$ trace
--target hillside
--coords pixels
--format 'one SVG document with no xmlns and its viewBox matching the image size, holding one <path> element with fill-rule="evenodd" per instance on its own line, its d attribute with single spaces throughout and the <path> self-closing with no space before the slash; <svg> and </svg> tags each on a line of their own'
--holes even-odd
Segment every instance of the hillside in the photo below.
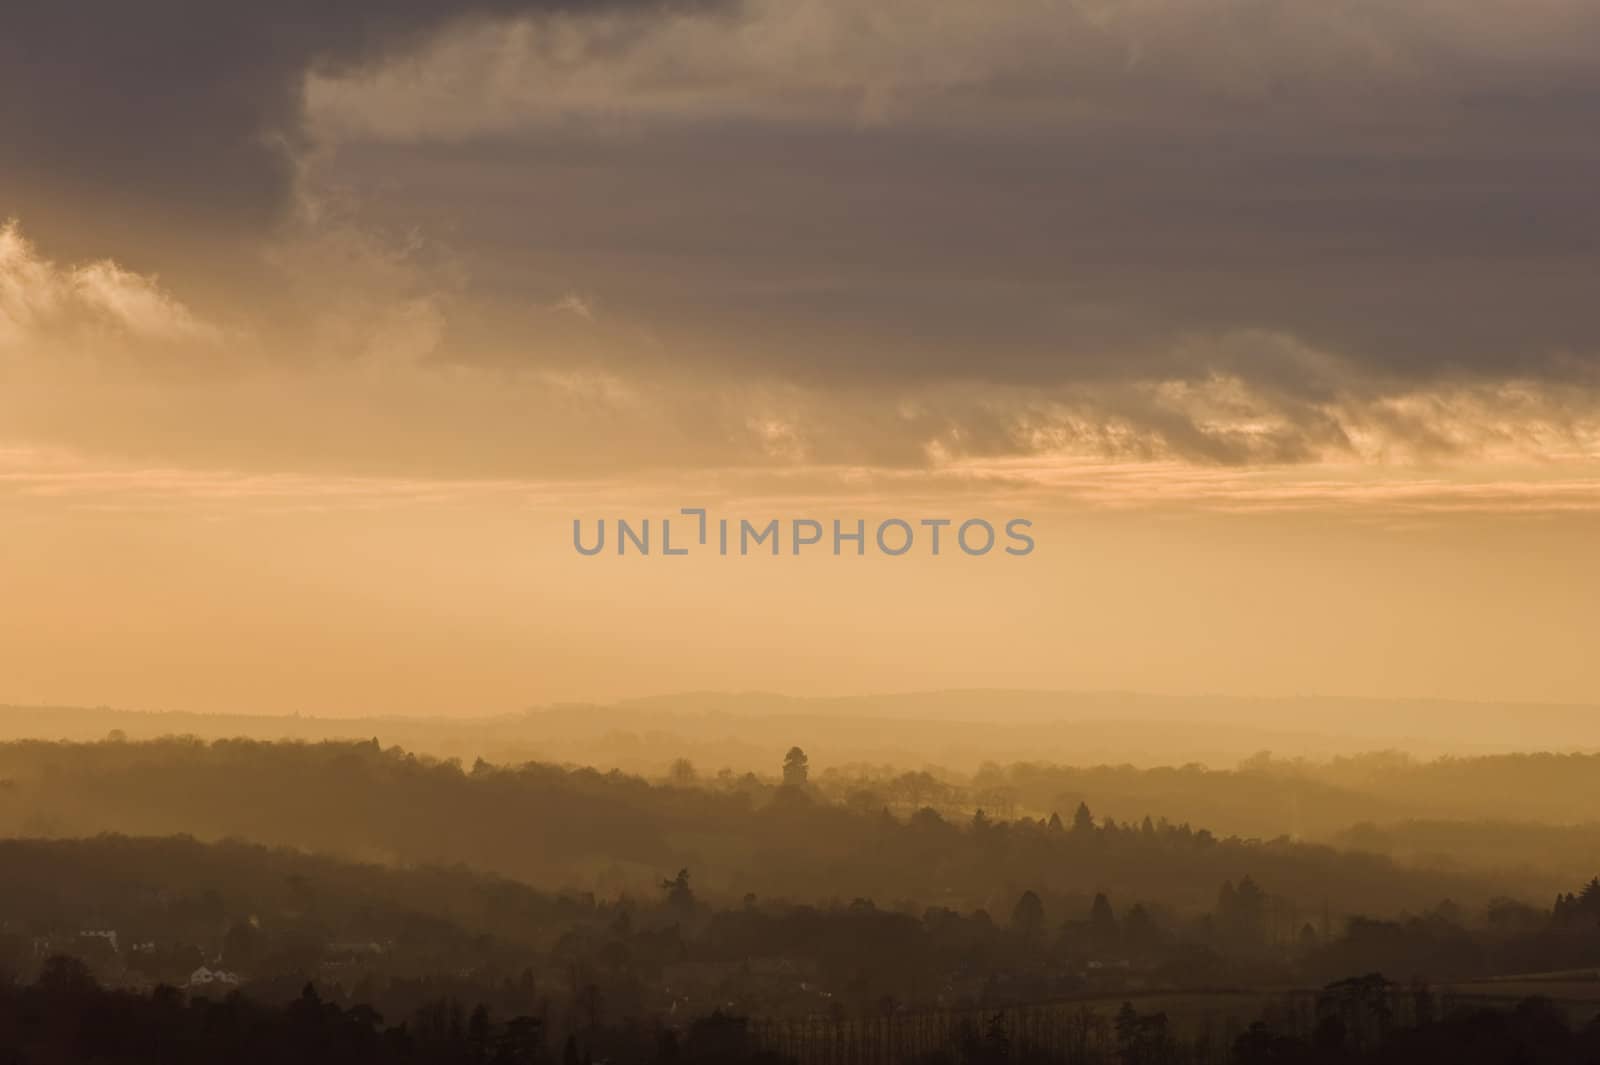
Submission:
<svg viewBox="0 0 1600 1065">
<path fill-rule="evenodd" d="M 1280 920 L 1287 927 L 1332 907 L 1335 911 L 1382 914 L 1427 908 L 1448 897 L 1473 906 L 1519 889 L 1511 878 L 1400 866 L 1384 858 L 1280 839 L 1263 841 L 1220 836 L 1157 810 L 1134 824 L 1062 808 L 1058 818 L 942 815 L 931 808 L 897 817 L 879 805 L 838 804 L 814 787 L 783 787 L 749 776 L 686 786 L 655 784 L 619 773 L 538 765 L 460 767 L 369 742 L 315 744 L 171 740 L 146 743 L 0 744 L 0 833 L 31 836 L 191 834 L 202 839 L 236 838 L 400 865 L 457 862 L 542 887 L 647 894 L 662 877 L 688 866 L 712 897 L 814 900 L 857 897 L 970 907 L 1007 905 L 1025 887 L 1051 899 L 1083 901 L 1101 891 L 1190 911 L 1210 908 L 1222 883 L 1250 875 L 1282 902 Z"/>
</svg>

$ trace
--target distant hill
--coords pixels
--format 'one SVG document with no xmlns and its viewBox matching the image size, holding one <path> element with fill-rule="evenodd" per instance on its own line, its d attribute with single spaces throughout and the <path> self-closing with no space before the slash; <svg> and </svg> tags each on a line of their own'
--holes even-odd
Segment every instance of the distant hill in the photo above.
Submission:
<svg viewBox="0 0 1600 1065">
<path fill-rule="evenodd" d="M 67 744 L 27 741 L 0 745 L 0 834 L 42 837 L 191 834 L 202 839 L 236 838 L 400 865 L 459 863 L 540 886 L 650 895 L 678 869 L 688 868 L 713 896 L 817 900 L 860 897 L 969 907 L 1003 905 L 1023 888 L 1084 901 L 1100 890 L 1191 911 L 1210 907 L 1222 882 L 1250 875 L 1303 915 L 1329 906 L 1368 914 L 1422 909 L 1448 897 L 1466 903 L 1520 890 L 1518 879 L 1485 873 L 1401 867 L 1388 859 L 1281 839 L 1258 842 L 1217 837 L 1176 809 L 1150 809 L 1150 824 L 1097 822 L 1073 829 L 1074 807 L 1059 810 L 1063 823 L 923 812 L 893 817 L 879 804 L 838 804 L 816 790 L 735 776 L 688 787 L 653 784 L 626 774 L 532 764 L 503 767 L 437 762 L 369 742 L 320 744 L 169 740 Z"/>
<path fill-rule="evenodd" d="M 108 708 L 0 707 L 0 738 L 100 739 L 115 731 L 135 740 L 174 735 L 314 740 L 371 738 L 444 757 L 567 762 L 658 775 L 676 757 L 686 757 L 705 769 L 772 772 L 786 747 L 802 740 L 830 764 L 935 765 L 969 773 L 987 762 L 1047 761 L 1080 766 L 1103 764 L 1232 766 L 1264 749 L 1280 757 L 1321 759 L 1392 749 L 1424 758 L 1518 752 L 1600 750 L 1600 707 L 1318 698 L 1248 699 L 1230 697 L 974 690 L 827 698 L 799 698 L 763 693 L 690 693 L 600 705 L 551 705 L 513 714 L 421 717 L 306 717 L 126 711 Z"/>
</svg>

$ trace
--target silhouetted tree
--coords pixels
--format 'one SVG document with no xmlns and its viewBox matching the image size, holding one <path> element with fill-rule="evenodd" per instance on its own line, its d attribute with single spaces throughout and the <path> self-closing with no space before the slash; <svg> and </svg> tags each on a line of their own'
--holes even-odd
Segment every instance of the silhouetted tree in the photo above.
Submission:
<svg viewBox="0 0 1600 1065">
<path fill-rule="evenodd" d="M 1089 928 L 1091 944 L 1096 951 L 1104 953 L 1113 950 L 1118 946 L 1119 932 L 1117 920 L 1107 895 L 1102 892 L 1096 894 L 1092 903 L 1089 921 Z"/>
<path fill-rule="evenodd" d="M 1164 1012 L 1140 1015 L 1129 1002 L 1124 1002 L 1116 1016 L 1114 1025 L 1119 1054 L 1123 1065 L 1153 1065 L 1170 1060 L 1173 1048 L 1172 1040 L 1168 1032 L 1168 1019 Z"/>
<path fill-rule="evenodd" d="M 1033 890 L 1026 890 L 1019 898 L 1013 910 L 1011 918 L 1011 927 L 1027 941 L 1031 942 L 1037 939 L 1043 930 L 1045 919 L 1043 904 L 1038 895 Z"/>
<path fill-rule="evenodd" d="M 1124 918 L 1122 926 L 1122 940 L 1130 952 L 1150 952 L 1159 946 L 1160 932 L 1145 906 L 1136 903 L 1128 911 Z"/>
<path fill-rule="evenodd" d="M 786 754 L 783 763 L 783 782 L 786 787 L 804 787 L 808 781 L 809 767 L 809 761 L 805 752 L 798 746 L 792 746 Z"/>
<path fill-rule="evenodd" d="M 1235 944 L 1243 946 L 1258 946 L 1265 941 L 1268 896 L 1251 877 L 1245 876 L 1236 887 L 1230 882 L 1225 882 L 1219 892 L 1217 914 L 1218 926 L 1223 935 Z"/>
<path fill-rule="evenodd" d="M 694 911 L 695 899 L 690 886 L 690 878 L 688 869 L 680 869 L 675 878 L 662 880 L 660 885 L 664 893 L 667 905 L 681 916 L 686 917 Z"/>
</svg>

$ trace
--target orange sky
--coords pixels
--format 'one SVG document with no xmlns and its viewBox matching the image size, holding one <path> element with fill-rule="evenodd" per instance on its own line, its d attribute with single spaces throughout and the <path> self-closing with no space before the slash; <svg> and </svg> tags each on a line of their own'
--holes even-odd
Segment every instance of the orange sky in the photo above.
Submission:
<svg viewBox="0 0 1600 1065">
<path fill-rule="evenodd" d="M 141 11 L 105 2 L 95 20 L 30 9 L 0 15 L 0 96 L 31 102 L 0 117 L 0 330 L 0 701 L 259 711 L 461 713 L 697 688 L 836 693 L 976 686 L 1597 701 L 1592 546 L 1600 514 L 1600 333 L 1590 249 L 1598 236 L 1593 3 L 1283 4 L 1266 20 L 1248 0 L 1093 4 L 741 0 L 717 7 L 620 0 L 602 15 L 552 2 L 354 3 L 281 25 L 267 8 Z M 572 519 L 658 516 L 697 504 L 732 517 L 1030 517 L 1039 547 L 1028 558 L 579 558 L 569 545 Z"/>
<path fill-rule="evenodd" d="M 845 518 L 1030 515 L 1038 545 L 1027 558 L 914 553 L 901 557 L 778 556 L 580 557 L 571 549 L 571 518 L 663 518 L 682 500 L 654 481 L 574 494 L 517 483 L 260 480 L 145 473 L 110 485 L 101 477 L 6 482 L 0 506 L 10 534 L 0 569 L 7 701 L 316 713 L 485 713 L 551 701 L 704 689 L 822 694 L 985 686 L 1254 694 L 1332 694 L 1592 702 L 1600 688 L 1590 637 L 1599 579 L 1587 562 L 1599 522 L 1592 511 L 1396 506 L 1367 499 L 1220 504 L 1153 493 L 1126 503 L 1063 503 L 1038 494 L 952 493 L 891 504 L 884 497 L 696 498 L 718 516 Z"/>
</svg>

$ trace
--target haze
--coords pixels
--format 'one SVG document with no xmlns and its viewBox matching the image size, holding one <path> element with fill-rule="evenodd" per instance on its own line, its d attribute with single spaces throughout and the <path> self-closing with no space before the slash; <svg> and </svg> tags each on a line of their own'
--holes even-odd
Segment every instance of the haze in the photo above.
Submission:
<svg viewBox="0 0 1600 1065">
<path fill-rule="evenodd" d="M 1598 223 L 1593 4 L 1286 4 L 1000 3 L 606 3 L 357 4 L 265 32 L 268 14 L 100 4 L 86 21 L 34 7 L 0 16 L 0 96 L 28 102 L 0 114 L 0 401 L 0 697 L 12 703 L 219 712 L 481 716 L 547 703 L 747 689 L 811 696 L 981 688 L 1594 704 L 1600 457 L 1592 251 Z M 1040 547 L 1027 559 L 583 559 L 570 550 L 571 520 L 661 515 L 692 504 L 755 516 L 1032 517 Z M 1334 735 L 1342 725 L 1308 705 L 1284 730 Z"/>
</svg>

